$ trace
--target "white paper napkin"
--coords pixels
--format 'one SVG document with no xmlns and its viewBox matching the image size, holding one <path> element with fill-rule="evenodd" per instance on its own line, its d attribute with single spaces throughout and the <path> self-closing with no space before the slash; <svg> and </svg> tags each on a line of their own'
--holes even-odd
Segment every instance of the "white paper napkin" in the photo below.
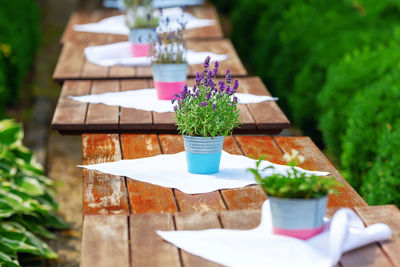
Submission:
<svg viewBox="0 0 400 267">
<path fill-rule="evenodd" d="M 252 159 L 244 156 L 229 154 L 223 150 L 221 158 L 220 172 L 212 175 L 201 175 L 189 173 L 187 170 L 185 152 L 181 152 L 176 154 L 165 154 L 152 157 L 130 160 L 122 160 L 114 162 L 96 164 L 92 165 L 78 165 L 86 169 L 95 170 L 112 175 L 125 176 L 137 180 L 170 188 L 175 188 L 180 190 L 185 193 L 192 194 L 211 192 L 219 189 L 238 188 L 257 183 L 252 174 L 246 169 L 254 168 L 257 160 Z M 263 161 L 260 168 L 274 165 L 275 169 L 269 169 L 263 174 L 268 175 L 275 173 L 281 173 L 286 174 L 291 167 L 271 163 L 267 161 Z M 322 172 L 308 171 L 298 168 L 299 171 L 304 172 L 310 175 L 312 174 L 324 176 L 330 173 Z"/>
<path fill-rule="evenodd" d="M 92 63 L 103 66 L 111 66 L 115 65 L 132 66 L 151 66 L 151 57 L 132 57 L 131 52 L 131 42 L 118 42 L 120 43 L 109 44 L 107 45 L 86 47 L 84 51 L 87 60 Z M 203 63 L 206 57 L 209 56 L 211 57 L 211 61 L 222 61 L 228 59 L 229 55 L 220 54 L 216 54 L 211 52 L 199 52 L 191 50 L 187 50 L 187 60 L 188 64 L 199 64 Z"/>
<path fill-rule="evenodd" d="M 84 103 L 103 104 L 111 106 L 119 106 L 127 108 L 133 108 L 148 111 L 153 111 L 161 113 L 169 112 L 173 112 L 173 106 L 170 100 L 159 100 L 157 97 L 157 93 L 155 88 L 148 89 L 132 90 L 120 92 L 113 92 L 100 94 L 96 94 L 80 96 L 69 96 L 70 99 Z M 246 94 L 237 93 L 236 95 L 239 99 L 239 103 L 242 104 L 257 103 L 267 101 L 275 101 L 279 99 L 269 96 L 262 95 L 258 95 Z"/>
<path fill-rule="evenodd" d="M 215 25 L 215 20 L 209 19 L 200 19 L 186 12 L 182 12 L 180 8 L 169 8 L 164 10 L 163 11 L 163 17 L 168 17 L 170 21 L 168 27 L 164 27 L 160 26 L 158 29 L 159 32 L 165 32 L 172 31 L 181 27 L 177 21 L 186 22 L 186 29 L 191 29 Z M 124 15 L 118 15 L 116 16 L 108 17 L 96 23 L 90 23 L 86 24 L 74 25 L 73 28 L 76 31 L 88 32 L 99 33 L 116 34 L 125 35 L 129 34 L 129 29 L 126 24 Z"/>
<path fill-rule="evenodd" d="M 200 5 L 204 4 L 204 0 L 154 0 L 153 2 L 153 6 L 157 8 L 162 8 L 178 6 L 185 6 Z M 117 8 L 122 10 L 126 8 L 125 7 L 122 1 L 123 0 L 104 0 L 103 3 L 104 7 L 111 8 Z"/>
<path fill-rule="evenodd" d="M 260 224 L 257 228 L 250 230 L 213 229 L 198 231 L 156 231 L 161 237 L 176 246 L 186 251 L 222 265 L 233 266 L 252 266 L 309 267 L 325 267 L 337 264 L 343 253 L 374 242 L 386 240 L 391 237 L 391 230 L 386 224 L 375 224 L 365 228 L 361 220 L 352 210 L 345 208 L 338 210 L 330 221 L 326 222 L 326 227 L 324 232 L 306 241 L 285 236 L 276 235 L 272 234 L 272 221 L 270 211 L 270 204 L 268 200 L 262 206 L 262 219 Z"/>
</svg>

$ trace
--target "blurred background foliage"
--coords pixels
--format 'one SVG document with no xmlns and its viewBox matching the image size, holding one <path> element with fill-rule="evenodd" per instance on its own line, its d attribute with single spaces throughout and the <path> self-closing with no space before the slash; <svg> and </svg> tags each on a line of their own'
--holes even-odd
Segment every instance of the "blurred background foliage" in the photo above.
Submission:
<svg viewBox="0 0 400 267">
<path fill-rule="evenodd" d="M 400 165 L 400 154 L 396 148 L 400 141 L 400 79 L 399 75 L 400 61 L 400 0 L 343 0 L 331 1 L 309 0 L 213 0 L 219 11 L 231 18 L 231 39 L 240 56 L 252 74 L 261 76 L 271 92 L 280 98 L 279 104 L 290 118 L 294 126 L 300 128 L 303 133 L 312 137 L 340 166 L 346 179 L 353 185 L 370 204 L 400 203 L 400 176 L 397 171 Z"/>
<path fill-rule="evenodd" d="M 0 118 L 3 117 L 5 107 L 10 104 L 16 101 L 19 96 L 20 89 L 23 81 L 34 59 L 40 42 L 39 9 L 37 3 L 32 0 L 13 0 L 11 1 L 0 1 Z"/>
</svg>

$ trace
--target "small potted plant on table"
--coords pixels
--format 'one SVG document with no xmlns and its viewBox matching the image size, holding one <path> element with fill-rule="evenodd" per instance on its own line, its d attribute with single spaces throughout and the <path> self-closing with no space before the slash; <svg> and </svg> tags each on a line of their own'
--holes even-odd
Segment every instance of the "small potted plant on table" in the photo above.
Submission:
<svg viewBox="0 0 400 267">
<path fill-rule="evenodd" d="M 152 63 L 154 85 L 157 91 L 158 100 L 172 100 L 176 94 L 179 94 L 186 82 L 187 76 L 186 47 L 186 43 L 183 36 L 183 31 L 186 25 L 182 23 L 176 30 L 163 32 L 157 34 L 157 40 L 154 45 L 154 53 Z M 168 17 L 165 22 L 162 23 L 162 26 L 168 27 Z"/>
<path fill-rule="evenodd" d="M 159 23 L 159 18 L 153 15 L 153 9 L 150 0 L 134 0 L 129 2 L 125 2 L 127 9 L 126 18 L 126 22 L 130 30 L 129 36 L 129 40 L 132 44 L 131 49 L 133 57 L 144 57 L 149 55 L 150 48 L 150 44 L 156 39 L 156 29 Z"/>
<path fill-rule="evenodd" d="M 189 89 L 186 84 L 180 94 L 173 100 L 176 119 L 179 132 L 183 134 L 188 168 L 189 172 L 197 174 L 210 174 L 219 172 L 219 168 L 224 136 L 231 134 L 233 129 L 241 124 L 239 120 L 238 100 L 235 94 L 238 88 L 239 83 L 236 79 L 233 83 L 229 70 L 227 71 L 225 81 L 220 81 L 217 85 L 216 80 L 218 73 L 219 62 L 215 62 L 214 70 L 209 70 L 210 57 L 207 57 L 203 65 L 204 69 L 202 73 L 196 73 L 194 89 Z"/>
<path fill-rule="evenodd" d="M 314 175 L 308 175 L 298 170 L 296 166 L 304 161 L 304 157 L 300 155 L 296 150 L 292 150 L 291 154 L 285 154 L 284 157 L 290 167 L 286 174 L 278 173 L 263 177 L 263 173 L 266 169 L 259 170 L 262 158 L 258 161 L 255 168 L 249 169 L 254 175 L 259 184 L 267 195 L 270 203 L 273 227 L 274 233 L 294 237 L 305 240 L 323 231 L 323 218 L 326 212 L 328 194 L 333 193 L 337 193 L 336 187 L 342 185 L 332 177 L 322 177 Z"/>
</svg>

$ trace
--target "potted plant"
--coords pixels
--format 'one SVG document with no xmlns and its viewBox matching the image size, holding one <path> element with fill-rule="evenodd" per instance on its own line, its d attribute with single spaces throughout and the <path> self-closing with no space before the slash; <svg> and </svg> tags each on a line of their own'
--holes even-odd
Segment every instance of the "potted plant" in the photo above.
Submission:
<svg viewBox="0 0 400 267">
<path fill-rule="evenodd" d="M 304 161 L 304 157 L 300 155 L 296 150 L 292 150 L 292 154 L 285 154 L 284 158 L 290 168 L 285 174 L 277 173 L 263 177 L 263 173 L 268 167 L 260 170 L 260 165 L 263 158 L 258 161 L 255 168 L 249 169 L 254 175 L 259 184 L 267 195 L 270 202 L 273 230 L 275 234 L 285 235 L 305 240 L 323 231 L 323 218 L 326 212 L 327 200 L 328 194 L 333 193 L 337 193 L 336 187 L 342 185 L 332 177 L 322 177 L 314 175 L 308 175 L 300 171 L 296 166 Z"/>
<path fill-rule="evenodd" d="M 186 47 L 186 43 L 183 36 L 183 31 L 185 27 L 185 24 L 181 23 L 179 27 L 173 30 L 164 30 L 157 34 L 157 39 L 153 47 L 154 47 L 152 61 L 152 65 L 154 85 L 157 91 L 158 99 L 163 100 L 172 100 L 176 94 L 179 94 L 186 82 L 187 76 Z M 165 28 L 168 29 L 169 20 L 167 17 L 165 22 L 161 23 L 161 29 Z"/>
<path fill-rule="evenodd" d="M 219 62 L 215 62 L 214 70 L 209 70 L 210 57 L 207 57 L 203 65 L 204 69 L 202 73 L 196 73 L 195 84 L 191 90 L 185 85 L 181 92 L 173 101 L 177 125 L 180 133 L 183 134 L 187 163 L 188 171 L 195 174 L 210 174 L 219 172 L 219 168 L 224 136 L 231 134 L 233 129 L 242 123 L 239 120 L 238 99 L 235 95 L 239 85 L 239 83 L 236 79 L 233 83 L 229 70 L 227 71 L 225 80 L 221 81 L 217 84 L 216 77 L 218 73 Z"/>
<path fill-rule="evenodd" d="M 159 23 L 159 18 L 154 15 L 152 5 L 150 0 L 134 0 L 132 1 L 126 1 L 125 3 L 127 8 L 126 19 L 126 23 L 130 30 L 129 36 L 129 40 L 131 43 L 131 51 L 133 57 L 144 57 L 149 55 L 150 48 L 150 44 L 156 39 L 156 29 Z"/>
</svg>

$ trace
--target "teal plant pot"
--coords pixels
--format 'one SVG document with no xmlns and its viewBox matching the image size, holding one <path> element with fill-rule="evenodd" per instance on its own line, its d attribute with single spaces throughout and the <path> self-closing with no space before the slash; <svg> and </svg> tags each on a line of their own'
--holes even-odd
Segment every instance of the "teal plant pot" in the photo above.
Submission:
<svg viewBox="0 0 400 267">
<path fill-rule="evenodd" d="M 268 197 L 270 203 L 273 226 L 273 230 L 275 234 L 285 235 L 301 239 L 306 240 L 322 232 L 323 230 L 323 217 L 325 216 L 327 203 L 327 196 L 316 199 L 289 199 L 272 197 Z"/>
<path fill-rule="evenodd" d="M 189 173 L 198 174 L 211 174 L 218 173 L 219 171 L 220 162 L 223 144 L 224 136 L 213 137 L 202 137 L 184 136 L 184 143 L 186 154 L 187 165 Z"/>
<path fill-rule="evenodd" d="M 154 64 L 152 65 L 154 85 L 157 91 L 158 99 L 163 100 L 172 100 L 176 94 L 180 94 L 182 89 L 186 82 L 187 75 L 187 71 L 188 67 L 186 63 L 180 64 Z"/>
<path fill-rule="evenodd" d="M 155 28 L 132 28 L 134 29 L 130 29 L 129 38 L 130 43 L 131 41 L 131 52 L 133 57 L 144 57 L 149 56 L 150 50 L 150 44 L 154 41 L 155 41 L 157 37 Z"/>
</svg>

